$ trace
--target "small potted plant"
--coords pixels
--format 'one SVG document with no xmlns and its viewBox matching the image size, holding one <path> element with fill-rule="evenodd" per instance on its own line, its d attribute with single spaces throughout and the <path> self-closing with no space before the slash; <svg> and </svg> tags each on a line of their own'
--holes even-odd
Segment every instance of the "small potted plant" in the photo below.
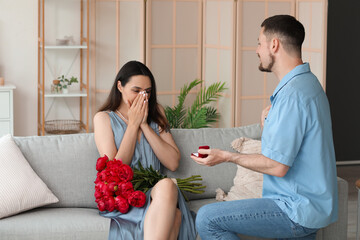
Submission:
<svg viewBox="0 0 360 240">
<path fill-rule="evenodd" d="M 78 79 L 75 77 L 73 76 L 69 79 L 64 77 L 66 76 L 62 75 L 62 76 L 57 78 L 60 80 L 60 84 L 62 87 L 62 93 L 68 93 L 69 90 L 69 86 L 73 83 L 78 83 Z"/>
</svg>

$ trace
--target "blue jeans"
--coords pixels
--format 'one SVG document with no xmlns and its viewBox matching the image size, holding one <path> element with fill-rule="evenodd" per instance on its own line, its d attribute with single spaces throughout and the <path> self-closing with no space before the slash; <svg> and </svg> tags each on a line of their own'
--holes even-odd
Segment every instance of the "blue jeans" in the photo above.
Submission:
<svg viewBox="0 0 360 240">
<path fill-rule="evenodd" d="M 318 229 L 306 228 L 290 220 L 286 213 L 281 210 L 273 200 L 264 198 L 257 199 L 251 199 L 232 201 L 214 203 L 203 206 L 198 212 L 196 219 L 196 227 L 202 240 L 220 239 L 229 240 L 240 239 L 236 234 L 241 234 L 249 236 L 253 236 L 263 238 L 292 239 L 313 240 L 316 238 L 316 233 Z"/>
</svg>

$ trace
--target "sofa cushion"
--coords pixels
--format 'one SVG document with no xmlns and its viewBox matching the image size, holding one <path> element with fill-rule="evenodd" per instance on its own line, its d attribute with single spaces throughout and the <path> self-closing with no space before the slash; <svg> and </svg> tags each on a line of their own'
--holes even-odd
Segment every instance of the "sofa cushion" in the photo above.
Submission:
<svg viewBox="0 0 360 240">
<path fill-rule="evenodd" d="M 181 154 L 180 167 L 174 172 L 165 169 L 165 174 L 170 177 L 186 178 L 192 175 L 201 175 L 203 179 L 203 184 L 207 186 L 204 194 L 190 194 L 186 193 L 190 200 L 206 198 L 215 198 L 215 189 L 220 188 L 227 192 L 233 184 L 233 179 L 238 166 L 232 163 L 225 163 L 210 167 L 199 165 L 190 158 L 191 153 L 197 151 L 198 146 L 208 145 L 212 148 L 216 148 L 225 150 L 235 152 L 231 147 L 231 142 L 235 139 L 241 137 L 246 137 L 254 139 L 261 139 L 261 127 L 257 124 L 240 127 L 230 128 L 217 128 L 195 129 L 172 129 L 171 131 L 175 141 L 180 150 Z"/>
<path fill-rule="evenodd" d="M 58 202 L 58 200 L 34 171 L 26 160 L 10 134 L 0 138 L 0 219 L 9 216 L 31 209 L 48 204 Z"/>
<path fill-rule="evenodd" d="M 50 207 L 89 207 L 96 208 L 94 193 L 95 180 L 97 172 L 95 167 L 97 159 L 99 156 L 94 140 L 93 134 L 72 134 L 70 135 L 55 135 L 47 136 L 15 137 L 15 140 L 22 152 L 34 170 L 39 176 L 48 186 L 58 198 L 59 202 Z"/>
<path fill-rule="evenodd" d="M 73 208 L 39 208 L 8 218 L 2 219 L 0 226 L 1 240 L 29 240 L 48 239 L 57 240 L 70 239 L 107 240 L 110 224 L 110 219 L 100 216 L 97 209 Z"/>
</svg>

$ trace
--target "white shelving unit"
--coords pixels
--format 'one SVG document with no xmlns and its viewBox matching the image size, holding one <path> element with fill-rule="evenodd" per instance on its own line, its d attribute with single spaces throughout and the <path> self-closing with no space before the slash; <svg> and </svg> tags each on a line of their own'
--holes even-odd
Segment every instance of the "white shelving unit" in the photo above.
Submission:
<svg viewBox="0 0 360 240">
<path fill-rule="evenodd" d="M 56 108 L 54 104 L 57 100 L 63 100 L 70 111 L 71 112 L 71 110 L 65 100 L 71 98 L 79 102 L 79 115 L 75 116 L 71 113 L 71 114 L 75 121 L 79 122 L 81 132 L 89 132 L 89 58 L 90 54 L 89 49 L 89 0 L 74 0 L 75 4 L 79 3 L 80 18 L 74 18 L 74 21 L 79 20 L 80 22 L 80 30 L 79 35 L 81 41 L 74 45 L 55 45 L 53 40 L 45 39 L 47 36 L 46 29 L 53 31 L 58 26 L 47 27 L 45 30 L 45 24 L 53 24 L 57 21 L 47 21 L 45 10 L 48 10 L 46 4 L 52 4 L 55 10 L 64 12 L 66 8 L 62 9 L 62 6 L 69 3 L 66 2 L 50 0 L 38 0 L 38 135 L 45 135 L 45 128 L 47 117 L 52 109 Z M 78 89 L 72 89 L 67 93 L 53 93 L 49 90 L 54 78 L 59 76 L 53 76 L 52 79 L 45 73 L 45 69 L 52 71 L 51 70 L 52 66 L 50 66 L 46 54 L 50 52 L 59 58 L 63 51 L 77 51 L 74 60 L 70 66 L 70 69 L 79 55 L 80 62 L 79 71 L 79 76 L 75 76 L 79 79 L 79 85 Z M 69 119 L 58 119 L 58 121 L 67 120 Z M 65 25 L 69 28 L 73 26 Z M 55 13 L 49 13 L 50 16 Z M 64 72 L 65 77 L 69 77 L 65 74 Z"/>
<path fill-rule="evenodd" d="M 64 94 L 66 93 L 53 93 L 46 91 L 45 92 L 44 97 L 47 98 L 58 98 L 58 97 L 62 98 L 79 97 L 87 97 L 87 93 L 86 90 L 81 90 L 83 91 L 77 90 L 72 90 L 71 92 Z"/>
<path fill-rule="evenodd" d="M 5 86 L 0 86 L 0 137 L 4 135 L 9 134 L 14 135 L 14 119 L 13 112 L 14 114 L 13 105 L 13 91 L 16 87 L 13 85 L 3 85 Z"/>
<path fill-rule="evenodd" d="M 45 46 L 45 49 L 57 49 L 61 50 L 68 49 L 87 49 L 87 46 L 85 45 L 73 45 L 61 46 L 53 45 L 52 45 Z M 40 46 L 41 48 L 43 47 L 41 46 Z"/>
</svg>

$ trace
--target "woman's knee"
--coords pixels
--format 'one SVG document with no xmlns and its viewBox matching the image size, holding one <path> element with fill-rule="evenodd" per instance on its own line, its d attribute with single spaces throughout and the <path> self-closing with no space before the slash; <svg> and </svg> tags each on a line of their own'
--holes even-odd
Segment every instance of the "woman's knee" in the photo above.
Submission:
<svg viewBox="0 0 360 240">
<path fill-rule="evenodd" d="M 173 181 L 169 178 L 165 178 L 165 179 L 160 180 L 154 187 L 152 191 L 152 198 L 154 199 L 158 198 L 164 201 L 167 199 L 172 201 L 177 200 L 178 196 L 178 191 L 176 186 Z"/>
</svg>

